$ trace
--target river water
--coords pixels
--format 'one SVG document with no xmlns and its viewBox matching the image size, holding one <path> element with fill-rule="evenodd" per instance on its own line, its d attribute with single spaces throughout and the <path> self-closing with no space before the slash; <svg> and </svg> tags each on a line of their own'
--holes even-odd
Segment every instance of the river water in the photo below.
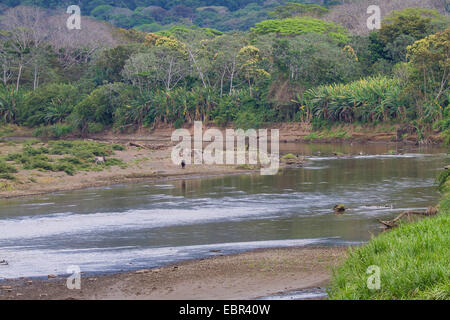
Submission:
<svg viewBox="0 0 450 320">
<path fill-rule="evenodd" d="M 392 147 L 380 145 L 346 145 L 284 144 L 280 151 L 309 156 L 310 161 L 302 168 L 285 170 L 276 176 L 261 176 L 257 174 L 184 180 L 169 180 L 162 182 L 112 186 L 14 199 L 0 200 L 0 261 L 4 259 L 10 264 L 0 266 L 0 278 L 37 277 L 55 273 L 66 274 L 69 266 L 76 265 L 85 273 L 117 272 L 158 266 L 182 260 L 232 253 L 259 248 L 311 245 L 341 245 L 365 242 L 381 231 L 377 218 L 390 219 L 406 209 L 423 209 L 438 202 L 439 197 L 434 180 L 438 172 L 449 162 L 445 150 L 432 148 L 396 150 L 404 154 L 385 155 Z M 350 209 L 343 215 L 333 214 L 333 206 L 341 203 Z M 334 157 L 333 152 L 352 154 L 352 157 Z"/>
</svg>

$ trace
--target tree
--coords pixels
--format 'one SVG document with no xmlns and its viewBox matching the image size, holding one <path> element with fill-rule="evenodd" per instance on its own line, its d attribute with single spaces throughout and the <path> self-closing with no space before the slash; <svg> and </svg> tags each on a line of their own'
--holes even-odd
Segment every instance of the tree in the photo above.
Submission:
<svg viewBox="0 0 450 320">
<path fill-rule="evenodd" d="M 209 28 L 201 28 L 194 26 L 188 27 L 176 26 L 167 30 L 159 32 L 158 35 L 169 37 L 174 37 L 183 42 L 184 48 L 188 54 L 192 68 L 197 72 L 204 88 L 211 85 L 206 72 L 208 61 L 201 60 L 202 51 L 202 47 L 205 40 L 210 40 L 223 34 L 223 33 L 217 30 Z"/>
<path fill-rule="evenodd" d="M 40 70 L 35 62 L 39 60 L 41 51 L 39 49 L 48 34 L 48 30 L 45 26 L 46 15 L 44 11 L 36 7 L 17 6 L 18 7 L 7 10 L 1 23 L 11 31 L 7 33 L 7 40 L 8 44 L 16 56 L 17 70 L 16 90 L 19 89 L 21 79 L 25 67 L 32 62 L 33 65 L 33 71 L 34 77 L 33 86 L 34 90 L 37 86 L 37 78 Z"/>
<path fill-rule="evenodd" d="M 48 37 L 48 41 L 55 53 L 57 53 L 58 59 L 63 69 L 67 71 L 78 65 L 88 63 L 95 54 L 100 51 L 114 46 L 116 42 L 113 37 L 111 27 L 103 23 L 96 21 L 92 18 L 84 17 L 82 21 L 81 30 L 67 30 L 66 23 L 67 15 L 55 15 L 49 17 L 48 21 L 50 33 Z"/>
<path fill-rule="evenodd" d="M 15 58 L 11 49 L 5 40 L 9 32 L 0 30 L 0 62 L 1 80 L 6 88 L 13 76 L 13 67 Z"/>
<path fill-rule="evenodd" d="M 429 34 L 431 25 L 431 18 L 427 17 L 422 17 L 419 12 L 407 10 L 408 11 L 395 11 L 383 21 L 382 27 L 379 31 L 379 39 L 386 45 L 393 42 L 401 35 L 407 35 L 417 40 L 422 38 Z"/>
<path fill-rule="evenodd" d="M 249 45 L 244 47 L 240 49 L 238 56 L 239 62 L 243 77 L 248 84 L 250 91 L 250 96 L 252 96 L 252 89 L 253 85 L 262 80 L 270 78 L 270 74 L 265 70 L 263 68 L 263 64 L 262 62 L 263 58 L 260 53 L 260 50 L 254 46 Z"/>
<path fill-rule="evenodd" d="M 273 16 L 279 19 L 286 19 L 286 18 L 302 16 L 307 15 L 315 17 L 319 17 L 323 15 L 328 12 L 328 9 L 319 5 L 313 4 L 302 4 L 298 3 L 288 2 L 287 4 L 280 6 L 276 7 L 274 11 L 268 13 Z"/>
<path fill-rule="evenodd" d="M 185 78 L 189 70 L 188 55 L 182 42 L 172 38 L 162 37 L 156 40 L 155 46 L 149 48 L 148 52 L 139 53 L 131 56 L 129 60 L 125 63 L 124 69 L 122 73 L 125 79 L 140 88 L 141 92 L 144 88 L 148 88 L 152 85 L 162 86 L 167 90 L 173 89 L 179 82 Z"/>
<path fill-rule="evenodd" d="M 305 16 L 305 17 L 296 18 L 278 19 L 268 20 L 257 23 L 251 30 L 257 34 L 263 34 L 274 33 L 283 36 L 292 36 L 309 33 L 326 34 L 332 39 L 339 42 L 347 42 L 349 39 L 347 32 L 344 28 L 331 22 L 327 22 L 319 19 Z"/>
<path fill-rule="evenodd" d="M 321 36 L 317 35 L 306 34 L 290 39 L 286 38 L 282 39 L 277 39 L 274 43 L 273 56 L 274 54 L 274 64 L 278 71 L 291 81 L 301 83 L 309 87 L 327 83 L 350 81 L 360 76 L 359 64 L 356 57 L 344 50 L 334 42 L 324 35 Z"/>
<path fill-rule="evenodd" d="M 439 100 L 444 91 L 448 89 L 448 82 L 450 63 L 450 29 L 429 36 L 416 42 L 408 47 L 408 59 L 415 69 L 415 73 L 414 75 L 416 80 L 422 79 L 423 84 L 422 89 L 425 94 L 429 93 L 433 95 L 435 100 Z"/>
<path fill-rule="evenodd" d="M 177 5 L 171 8 L 170 13 L 178 17 L 188 18 L 192 18 L 194 14 L 194 12 L 192 8 L 185 6 L 187 5 L 179 4 L 181 5 Z"/>
<path fill-rule="evenodd" d="M 120 82 L 122 79 L 122 75 L 121 73 L 124 67 L 126 62 L 130 57 L 133 52 L 137 50 L 136 46 L 128 45 L 119 45 L 117 47 L 103 51 L 100 56 L 96 59 L 94 67 L 94 72 L 97 84 L 103 84 L 103 82 L 111 82 L 109 83 Z"/>
<path fill-rule="evenodd" d="M 391 60 L 393 64 L 406 61 L 406 48 L 417 40 L 421 39 L 439 30 L 442 26 L 441 22 L 446 21 L 446 18 L 442 16 L 435 10 L 419 8 L 408 8 L 398 11 L 392 11 L 383 21 L 382 26 L 377 35 L 379 41 L 384 47 L 384 51 L 383 58 Z M 447 25 L 448 21 L 444 24 Z"/>
<path fill-rule="evenodd" d="M 238 56 L 241 49 L 248 43 L 241 33 L 234 33 L 232 34 L 226 34 L 207 41 L 204 45 L 202 59 L 210 64 L 209 65 L 208 75 L 212 85 L 220 89 L 220 95 L 223 96 L 225 85 L 228 84 L 230 89 L 228 91 L 230 95 L 235 88 L 238 77 L 241 70 Z"/>
</svg>

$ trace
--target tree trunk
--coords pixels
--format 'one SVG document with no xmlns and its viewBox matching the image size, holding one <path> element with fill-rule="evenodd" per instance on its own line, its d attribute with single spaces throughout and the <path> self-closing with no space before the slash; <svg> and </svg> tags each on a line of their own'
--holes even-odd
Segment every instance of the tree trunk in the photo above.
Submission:
<svg viewBox="0 0 450 320">
<path fill-rule="evenodd" d="M 34 75 L 33 86 L 33 90 L 36 90 L 38 86 L 38 69 L 36 65 L 34 68 Z"/>
<path fill-rule="evenodd" d="M 21 63 L 19 66 L 19 70 L 17 78 L 16 87 L 16 91 L 20 90 L 19 89 L 21 75 L 23 66 Z"/>
<path fill-rule="evenodd" d="M 230 90 L 229 94 L 231 95 L 233 88 L 233 82 L 235 70 L 235 67 L 236 59 L 234 59 L 233 62 L 231 74 L 230 83 Z"/>
<path fill-rule="evenodd" d="M 188 49 L 188 52 L 190 56 L 192 61 L 196 68 L 198 73 L 199 73 L 201 80 L 205 89 L 207 86 L 205 82 L 203 73 L 200 69 L 193 54 L 192 53 L 191 49 Z"/>
</svg>

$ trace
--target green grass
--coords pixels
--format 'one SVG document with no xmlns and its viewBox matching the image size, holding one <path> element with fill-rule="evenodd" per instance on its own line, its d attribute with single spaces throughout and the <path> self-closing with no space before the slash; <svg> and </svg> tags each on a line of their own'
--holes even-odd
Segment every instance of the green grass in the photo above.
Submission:
<svg viewBox="0 0 450 320">
<path fill-rule="evenodd" d="M 450 299 L 450 186 L 450 179 L 441 188 L 445 194 L 440 204 L 440 212 L 436 217 L 423 219 L 415 223 L 402 225 L 398 228 L 374 238 L 366 246 L 356 249 L 350 249 L 349 256 L 343 265 L 333 270 L 333 275 L 328 292 L 331 299 L 369 300 L 374 299 Z M 367 286 L 367 280 L 370 275 L 366 273 L 369 266 L 378 266 L 381 270 L 380 274 L 381 286 L 380 290 L 370 290 Z"/>
<path fill-rule="evenodd" d="M 450 144 L 450 129 L 449 129 L 445 130 L 445 131 L 441 133 L 441 135 L 443 139 L 443 145 L 445 146 L 449 146 Z"/>
<path fill-rule="evenodd" d="M 317 132 L 313 132 L 311 133 L 303 139 L 308 140 L 315 140 L 320 138 L 319 134 Z"/>
<path fill-rule="evenodd" d="M 298 158 L 293 154 L 289 153 L 290 154 L 287 154 L 281 157 L 283 158 L 280 159 L 285 160 L 294 160 Z"/>
<path fill-rule="evenodd" d="M 36 169 L 41 171 L 64 172 L 69 175 L 73 175 L 80 171 L 101 171 L 108 167 L 117 166 L 125 169 L 126 165 L 121 159 L 112 158 L 115 151 L 126 149 L 121 145 L 112 145 L 91 141 L 76 140 L 74 141 L 50 141 L 47 146 L 40 144 L 38 140 L 30 140 L 24 142 L 21 152 L 11 153 L 0 160 L 0 178 L 12 180 L 13 176 L 10 174 L 18 171 L 15 167 L 5 161 L 13 162 L 17 165 L 21 165 L 23 169 L 28 170 Z M 98 165 L 95 164 L 95 159 L 98 155 L 107 157 L 106 162 Z M 12 168 L 16 171 L 6 171 Z"/>
<path fill-rule="evenodd" d="M 4 126 L 0 124 L 0 137 L 6 137 L 10 136 L 14 134 L 14 129 L 8 126 Z"/>
</svg>

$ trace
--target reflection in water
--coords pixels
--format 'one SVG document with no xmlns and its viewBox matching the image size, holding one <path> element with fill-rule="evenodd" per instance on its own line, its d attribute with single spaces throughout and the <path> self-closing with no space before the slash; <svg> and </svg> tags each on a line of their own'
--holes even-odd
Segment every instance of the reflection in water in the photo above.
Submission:
<svg viewBox="0 0 450 320">
<path fill-rule="evenodd" d="M 251 248 L 326 243 L 351 243 L 365 241 L 380 231 L 376 218 L 389 219 L 405 209 L 421 209 L 437 202 L 439 195 L 434 185 L 434 179 L 438 172 L 446 163 L 446 156 L 433 150 L 401 150 L 405 155 L 389 156 L 369 156 L 374 153 L 385 154 L 393 147 L 381 146 L 286 145 L 284 151 L 305 155 L 318 154 L 304 168 L 285 170 L 274 176 L 246 175 L 203 179 L 166 181 L 153 184 L 122 185 L 0 201 L 0 258 L 8 260 L 10 264 L 0 269 L 0 278 L 64 272 L 68 264 L 80 265 L 83 271 L 109 271 L 159 265 L 180 260 L 210 255 L 212 249 L 227 253 Z M 344 215 L 334 215 L 332 207 L 341 202 L 349 209 Z M 347 154 L 370 154 L 349 158 L 328 157 L 337 152 Z"/>
</svg>

